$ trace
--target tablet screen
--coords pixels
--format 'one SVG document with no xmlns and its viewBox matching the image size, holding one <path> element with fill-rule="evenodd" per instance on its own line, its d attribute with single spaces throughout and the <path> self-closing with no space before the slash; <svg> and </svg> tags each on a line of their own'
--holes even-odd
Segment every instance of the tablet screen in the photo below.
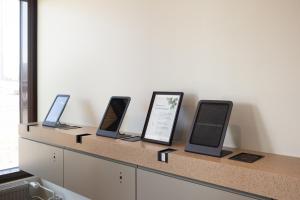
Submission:
<svg viewBox="0 0 300 200">
<path fill-rule="evenodd" d="M 196 119 L 193 129 L 190 141 L 191 144 L 201 145 L 211 147 L 218 147 L 220 143 L 222 135 L 223 128 L 226 121 L 226 117 L 229 109 L 229 105 L 227 104 L 218 104 L 206 103 L 202 103 L 200 106 Z"/>
<path fill-rule="evenodd" d="M 57 96 L 54 103 L 53 104 L 45 120 L 46 122 L 57 123 L 64 109 L 67 102 L 68 102 L 69 96 Z"/>
<path fill-rule="evenodd" d="M 169 94 L 156 94 L 154 99 L 153 102 L 151 110 L 151 114 L 148 121 L 147 126 L 144 137 L 148 139 L 164 142 L 169 142 L 173 130 L 175 119 L 176 121 L 176 117 L 178 114 L 178 107 L 180 106 L 179 102 L 181 97 L 181 94 L 167 95 Z"/>
<path fill-rule="evenodd" d="M 104 115 L 104 117 L 101 124 L 100 129 L 103 130 L 109 131 L 113 131 L 113 132 L 118 130 L 120 123 L 125 113 L 127 105 L 128 105 L 129 101 L 128 99 L 116 98 L 112 98 Z"/>
</svg>

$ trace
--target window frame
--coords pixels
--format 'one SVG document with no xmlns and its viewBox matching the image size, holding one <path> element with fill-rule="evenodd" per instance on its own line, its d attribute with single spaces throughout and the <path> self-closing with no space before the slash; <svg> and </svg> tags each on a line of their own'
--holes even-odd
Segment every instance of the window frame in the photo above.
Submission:
<svg viewBox="0 0 300 200">
<path fill-rule="evenodd" d="M 19 90 L 20 92 L 20 123 L 28 123 L 37 121 L 37 0 L 20 0 L 20 86 Z M 27 24 L 26 28 L 22 22 L 23 18 L 22 14 L 24 11 L 22 5 L 23 3 L 27 3 L 27 10 L 28 14 L 27 15 L 28 19 Z M 24 28 L 27 29 L 27 47 L 23 47 L 23 41 L 26 41 L 23 37 Z M 25 50 L 27 54 L 27 65 L 23 63 L 23 55 Z"/>
</svg>

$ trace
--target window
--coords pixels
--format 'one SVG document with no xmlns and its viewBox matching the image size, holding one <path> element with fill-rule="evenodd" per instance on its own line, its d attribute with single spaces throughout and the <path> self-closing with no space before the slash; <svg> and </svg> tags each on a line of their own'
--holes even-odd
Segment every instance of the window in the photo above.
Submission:
<svg viewBox="0 0 300 200">
<path fill-rule="evenodd" d="M 1 136 L 0 145 L 0 170 L 17 167 L 18 165 L 18 134 L 19 112 L 19 40 L 20 9 L 18 0 L 0 0 L 0 100 L 0 138 Z"/>
<path fill-rule="evenodd" d="M 0 182 L 12 180 L 23 177 L 28 175 L 18 170 L 18 124 L 21 123 L 33 122 L 37 120 L 37 0 L 0 0 L 0 125 L 0 178 Z M 8 171 L 9 175 L 5 175 Z"/>
</svg>

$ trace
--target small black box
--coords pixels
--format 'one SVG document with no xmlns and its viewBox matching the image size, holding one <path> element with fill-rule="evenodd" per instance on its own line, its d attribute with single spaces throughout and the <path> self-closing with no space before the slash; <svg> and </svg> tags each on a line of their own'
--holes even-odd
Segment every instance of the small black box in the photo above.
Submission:
<svg viewBox="0 0 300 200">
<path fill-rule="evenodd" d="M 260 155 L 245 153 L 240 153 L 238 154 L 233 156 L 228 159 L 244 162 L 251 163 L 253 163 L 260 159 L 264 157 L 265 156 Z"/>
</svg>

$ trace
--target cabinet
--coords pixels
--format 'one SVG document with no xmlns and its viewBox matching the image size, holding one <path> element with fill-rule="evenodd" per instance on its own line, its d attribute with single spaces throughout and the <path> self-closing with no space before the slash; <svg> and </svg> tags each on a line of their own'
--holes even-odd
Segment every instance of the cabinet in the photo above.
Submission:
<svg viewBox="0 0 300 200">
<path fill-rule="evenodd" d="M 63 149 L 44 144 L 25 139 L 21 138 L 19 140 L 19 165 L 20 169 L 34 175 L 45 179 L 58 185 L 63 186 Z"/>
<path fill-rule="evenodd" d="M 193 181 L 174 176 L 172 176 L 159 172 L 137 167 L 133 165 L 128 165 L 81 152 L 72 151 L 33 141 L 26 139 L 20 138 L 19 143 L 19 155 L 20 169 L 34 175 L 45 179 L 56 184 L 64 187 L 74 192 L 78 193 L 91 199 L 116 200 L 180 200 L 184 199 L 193 200 L 218 200 L 222 199 L 231 200 L 244 200 L 267 199 L 226 189 L 220 187 Z"/>
<path fill-rule="evenodd" d="M 253 200 L 256 198 L 253 198 L 237 194 L 206 186 L 198 184 L 183 180 L 168 176 L 141 169 L 137 169 L 137 200 L 181 200 L 185 199 L 192 200 L 218 200 L 222 199 L 231 200 Z"/>
<path fill-rule="evenodd" d="M 115 200 L 119 199 L 126 200 L 135 200 L 136 183 L 135 179 L 136 173 L 136 168 L 129 166 L 117 163 L 81 153 L 65 150 L 64 153 L 64 187 L 92 199 L 96 199 Z"/>
</svg>

